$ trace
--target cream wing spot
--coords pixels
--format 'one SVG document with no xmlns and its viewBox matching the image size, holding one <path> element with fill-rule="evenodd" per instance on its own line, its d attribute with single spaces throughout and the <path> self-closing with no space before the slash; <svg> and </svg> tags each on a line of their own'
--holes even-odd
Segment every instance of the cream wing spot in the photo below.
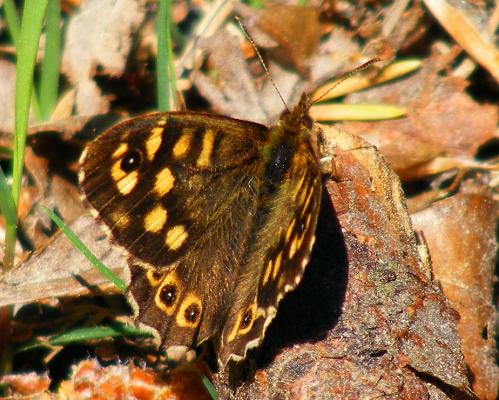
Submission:
<svg viewBox="0 0 499 400">
<path fill-rule="evenodd" d="M 296 219 L 293 219 L 288 227 L 286 233 L 285 240 L 286 244 L 288 242 L 290 238 L 296 223 Z"/>
<path fill-rule="evenodd" d="M 170 169 L 166 167 L 157 174 L 155 178 L 155 182 L 153 190 L 157 194 L 161 197 L 167 195 L 174 186 L 175 182 L 175 178 Z"/>
<path fill-rule="evenodd" d="M 128 150 L 128 144 L 126 143 L 121 143 L 118 147 L 113 153 L 112 155 L 112 159 L 116 159 L 122 157 Z"/>
<path fill-rule="evenodd" d="M 144 218 L 144 226 L 145 230 L 152 233 L 156 233 L 162 230 L 167 220 L 167 211 L 162 205 L 158 205 L 150 211 Z"/>
<path fill-rule="evenodd" d="M 111 168 L 111 176 L 117 188 L 122 195 L 126 195 L 130 193 L 135 187 L 138 182 L 138 172 L 135 170 L 128 172 L 124 170 L 122 164 L 124 159 L 120 156 L 113 164 Z M 128 146 L 122 147 L 120 146 L 115 152 L 115 154 L 120 154 L 127 151 Z"/>
<path fill-rule="evenodd" d="M 267 283 L 269 279 L 271 273 L 273 269 L 273 259 L 269 260 L 265 269 L 265 270 L 262 281 L 262 286 L 265 286 Z"/>
<path fill-rule="evenodd" d="M 123 212 L 117 211 L 116 212 L 112 212 L 110 215 L 111 221 L 112 219 L 114 226 L 111 228 L 117 227 L 117 228 L 122 230 L 126 228 L 130 225 L 130 219 L 129 215 Z"/>
<path fill-rule="evenodd" d="M 312 196 L 313 195 L 315 191 L 314 187 L 311 187 L 310 186 L 308 195 L 304 202 L 302 206 L 302 210 L 301 215 L 303 216 L 307 209 L 310 203 Z"/>
<path fill-rule="evenodd" d="M 305 230 L 301 235 L 297 237 L 297 248 L 300 249 L 302 245 L 305 238 L 306 232 Z"/>
<path fill-rule="evenodd" d="M 182 134 L 175 144 L 172 151 L 173 159 L 178 160 L 186 156 L 191 148 L 191 144 L 194 134 L 194 129 L 186 128 L 182 130 Z"/>
<path fill-rule="evenodd" d="M 282 252 L 279 252 L 275 260 L 275 262 L 272 276 L 275 281 L 281 266 L 282 260 Z"/>
<path fill-rule="evenodd" d="M 174 251 L 179 249 L 184 243 L 188 237 L 188 233 L 183 225 L 177 225 L 168 230 L 166 234 L 165 243 L 169 249 Z"/>
<path fill-rule="evenodd" d="M 154 157 L 160 146 L 162 142 L 162 138 L 164 130 L 164 128 L 162 127 L 156 127 L 151 130 L 151 134 L 145 143 L 146 149 L 147 158 L 151 161 Z"/>
<path fill-rule="evenodd" d="M 211 156 L 213 151 L 215 136 L 215 131 L 212 129 L 206 129 L 203 136 L 202 149 L 200 154 L 197 160 L 197 165 L 200 167 L 208 167 L 211 163 Z"/>
<path fill-rule="evenodd" d="M 116 184 L 122 179 L 126 176 L 126 172 L 121 168 L 121 158 L 113 163 L 113 165 L 111 168 L 111 176 L 113 180 Z"/>
<path fill-rule="evenodd" d="M 137 171 L 132 171 L 125 176 L 116 182 L 118 190 L 122 195 L 126 195 L 130 194 L 137 184 L 138 182 L 138 175 Z"/>
<path fill-rule="evenodd" d="M 291 259 L 294 257 L 298 248 L 298 238 L 295 236 L 291 242 L 290 249 L 289 248 L 288 258 Z"/>
<path fill-rule="evenodd" d="M 236 322 L 227 336 L 226 342 L 229 343 L 231 342 L 238 336 L 246 334 L 250 331 L 256 318 L 258 317 L 263 310 L 257 313 L 257 306 L 255 302 L 246 309 L 241 310 L 237 315 Z"/>
<path fill-rule="evenodd" d="M 226 343 L 230 343 L 231 342 L 235 339 L 237 332 L 239 328 L 240 323 L 242 316 L 242 312 L 239 312 L 239 313 L 236 319 L 236 322 L 232 328 L 230 332 L 227 336 Z"/>
<path fill-rule="evenodd" d="M 151 285 L 152 287 L 157 286 L 162 283 L 163 278 L 163 274 L 158 270 L 153 269 L 149 269 L 146 273 L 146 277 Z"/>
</svg>

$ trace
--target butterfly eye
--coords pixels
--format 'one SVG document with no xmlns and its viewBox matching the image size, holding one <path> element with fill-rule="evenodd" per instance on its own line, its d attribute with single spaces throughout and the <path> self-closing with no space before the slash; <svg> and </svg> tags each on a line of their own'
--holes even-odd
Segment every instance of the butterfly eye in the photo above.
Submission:
<svg viewBox="0 0 499 400">
<path fill-rule="evenodd" d="M 186 308 L 184 315 L 186 320 L 192 323 L 196 322 L 200 314 L 200 310 L 198 305 L 194 303 L 193 303 Z"/>
<path fill-rule="evenodd" d="M 134 150 L 125 155 L 122 159 L 120 164 L 121 168 L 124 172 L 128 173 L 139 168 L 142 158 L 141 153 L 138 151 Z"/>
<path fill-rule="evenodd" d="M 313 125 L 313 121 L 311 117 L 307 115 L 304 115 L 301 120 L 303 125 L 308 129 L 312 129 Z"/>
<path fill-rule="evenodd" d="M 166 285 L 161 289 L 161 293 L 160 296 L 161 300 L 166 306 L 170 307 L 175 303 L 177 296 L 177 290 L 175 286 L 170 284 L 171 285 Z"/>
<path fill-rule="evenodd" d="M 252 309 L 248 309 L 243 316 L 242 320 L 241 321 L 239 329 L 242 330 L 247 328 L 250 324 L 252 320 L 253 316 Z"/>
</svg>

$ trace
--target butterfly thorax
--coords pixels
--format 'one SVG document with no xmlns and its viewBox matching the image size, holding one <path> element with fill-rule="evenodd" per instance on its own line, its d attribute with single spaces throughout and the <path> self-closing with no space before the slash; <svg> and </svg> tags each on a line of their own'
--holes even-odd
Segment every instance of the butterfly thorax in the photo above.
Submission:
<svg viewBox="0 0 499 400">
<path fill-rule="evenodd" d="M 296 155 L 298 148 L 302 145 L 308 145 L 312 126 L 312 120 L 308 114 L 309 104 L 308 96 L 303 95 L 299 103 L 294 109 L 285 111 L 281 116 L 278 124 L 270 128 L 267 142 L 262 150 L 262 154 L 264 162 L 264 170 L 265 184 L 271 193 L 279 183 L 285 178 L 292 161 L 292 157 Z"/>
</svg>

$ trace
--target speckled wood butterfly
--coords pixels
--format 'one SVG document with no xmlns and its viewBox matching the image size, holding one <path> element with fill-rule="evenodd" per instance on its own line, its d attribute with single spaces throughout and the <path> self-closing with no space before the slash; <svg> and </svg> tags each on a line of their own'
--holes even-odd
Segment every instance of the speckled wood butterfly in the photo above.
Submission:
<svg viewBox="0 0 499 400">
<path fill-rule="evenodd" d="M 135 310 L 138 321 L 152 328 L 161 340 L 164 350 L 176 346 L 194 347 L 209 339 L 213 340 L 221 364 L 225 366 L 228 360 L 244 358 L 248 349 L 260 343 L 268 325 L 276 314 L 279 301 L 300 282 L 312 249 L 322 187 L 316 147 L 311 139 L 312 120 L 308 117 L 309 101 L 305 95 L 294 109 L 283 114 L 278 124 L 269 128 L 252 122 L 196 112 L 174 112 L 149 114 L 116 125 L 89 144 L 82 156 L 80 180 L 84 195 L 99 217 L 109 228 L 116 242 L 127 251 L 131 278 L 128 297 Z"/>
</svg>

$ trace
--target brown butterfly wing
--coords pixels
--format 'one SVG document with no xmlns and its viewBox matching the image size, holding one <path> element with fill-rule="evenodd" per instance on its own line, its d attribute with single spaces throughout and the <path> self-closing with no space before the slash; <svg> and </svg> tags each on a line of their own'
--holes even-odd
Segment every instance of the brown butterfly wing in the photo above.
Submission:
<svg viewBox="0 0 499 400">
<path fill-rule="evenodd" d="M 307 139 L 298 139 L 288 172 L 268 201 L 261 201 L 259 211 L 266 216 L 261 224 L 256 217 L 253 227 L 254 240 L 247 253 L 239 280 L 234 291 L 234 295 L 220 342 L 219 359 L 224 366 L 230 358 L 237 360 L 245 357 L 248 349 L 257 346 L 263 338 L 266 328 L 276 314 L 278 305 L 285 293 L 294 289 L 300 281 L 310 256 L 315 237 L 315 230 L 321 196 L 321 176 L 316 156 Z"/>
<path fill-rule="evenodd" d="M 124 248 L 129 255 L 131 282 L 128 292 L 130 300 L 136 311 L 138 321 L 153 328 L 161 338 L 165 348 L 171 345 L 194 346 L 222 329 L 235 283 L 239 278 L 241 260 L 246 252 L 257 204 L 258 182 L 256 178 L 260 152 L 267 134 L 267 128 L 257 124 L 221 117 L 187 112 L 183 113 L 154 114 L 125 122 L 112 128 L 90 144 L 82 158 L 81 184 L 85 196 L 100 218 L 109 228 L 116 242 Z"/>
</svg>

